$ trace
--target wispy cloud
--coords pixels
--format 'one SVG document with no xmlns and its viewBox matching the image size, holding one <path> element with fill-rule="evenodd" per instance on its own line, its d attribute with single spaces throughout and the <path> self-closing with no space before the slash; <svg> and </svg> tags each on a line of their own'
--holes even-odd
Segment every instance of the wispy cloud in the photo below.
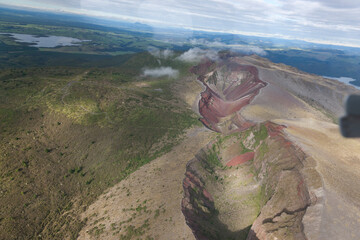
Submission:
<svg viewBox="0 0 360 240">
<path fill-rule="evenodd" d="M 165 1 L 155 0 L 79 0 L 72 1 L 68 0 L 63 1 L 57 0 L 21 0 L 17 1 L 5 0 L 0 0 L 1 3 L 58 10 L 107 17 L 113 19 L 118 19 L 144 22 L 152 25 L 156 31 L 158 25 L 215 31 L 247 33 L 255 35 L 272 36 L 285 36 L 292 39 L 305 39 L 316 42 L 327 42 L 345 45 L 360 46 L 360 1 L 356 0 L 243 0 L 199 0 L 195 1 L 189 0 L 169 0 Z"/>
<path fill-rule="evenodd" d="M 265 50 L 261 48 L 256 46 L 244 45 L 237 45 L 239 46 L 234 45 L 229 47 L 234 51 L 235 51 L 247 54 L 256 54 L 261 56 L 265 56 L 267 54 Z"/>
<path fill-rule="evenodd" d="M 201 38 L 193 38 L 195 39 L 190 39 L 189 42 L 194 45 L 205 45 L 211 47 L 224 47 L 225 44 L 221 42 L 217 41 L 215 41 L 211 42 L 205 39 Z"/>
<path fill-rule="evenodd" d="M 175 78 L 178 76 L 179 72 L 178 70 L 174 69 L 171 67 L 161 67 L 157 68 L 151 68 L 153 69 L 145 68 L 143 71 L 143 76 L 148 77 L 162 77 L 166 76 L 171 78 Z"/>
<path fill-rule="evenodd" d="M 179 60 L 187 62 L 198 62 L 205 58 L 207 58 L 215 61 L 218 60 L 219 56 L 218 55 L 218 51 L 210 49 L 206 50 L 201 49 L 196 47 L 197 48 L 193 48 L 187 51 L 178 57 L 176 58 Z"/>
<path fill-rule="evenodd" d="M 149 47 L 148 50 L 150 54 L 158 58 L 162 59 L 166 59 L 170 58 L 174 56 L 174 52 L 173 51 L 169 49 L 161 50 L 155 47 Z"/>
<path fill-rule="evenodd" d="M 201 38 L 197 38 L 199 39 L 190 39 L 189 42 L 194 45 L 198 45 L 208 47 L 206 48 L 223 49 L 228 49 L 233 51 L 242 53 L 247 54 L 255 54 L 263 56 L 266 55 L 266 51 L 260 47 L 248 45 L 232 44 L 226 44 L 219 41 L 209 41 L 205 39 Z"/>
</svg>

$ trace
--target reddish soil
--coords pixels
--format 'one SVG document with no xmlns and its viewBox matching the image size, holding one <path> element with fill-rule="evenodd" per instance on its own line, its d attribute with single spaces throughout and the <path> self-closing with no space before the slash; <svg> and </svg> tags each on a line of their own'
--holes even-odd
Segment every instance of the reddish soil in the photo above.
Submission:
<svg viewBox="0 0 360 240">
<path fill-rule="evenodd" d="M 270 138 L 274 138 L 281 142 L 285 148 L 286 147 L 289 148 L 296 147 L 293 143 L 285 137 L 283 130 L 283 129 L 287 127 L 283 125 L 279 125 L 269 121 L 265 123 L 266 128 L 270 137 Z"/>
<path fill-rule="evenodd" d="M 214 67 L 216 63 L 209 61 L 200 64 L 191 69 L 192 72 L 199 75 L 198 80 L 202 82 L 207 89 L 201 93 L 201 98 L 199 102 L 199 111 L 203 118 L 201 120 L 205 126 L 220 133 L 221 131 L 218 125 L 222 118 L 229 116 L 239 111 L 251 102 L 259 92 L 261 88 L 265 87 L 267 84 L 259 79 L 257 67 L 252 66 L 242 65 L 235 62 L 226 63 L 226 67 L 230 70 L 230 74 L 226 76 L 224 80 L 228 85 L 225 87 L 223 86 L 221 90 L 216 84 L 208 84 L 209 77 L 210 78 L 218 80 L 216 73 L 217 69 L 223 67 L 225 63 L 221 63 Z M 243 130 L 254 125 L 246 121 L 238 114 L 232 121 L 234 125 L 236 125 L 239 130 Z"/>
<path fill-rule="evenodd" d="M 231 159 L 226 165 L 226 166 L 231 167 L 229 166 L 234 166 L 244 163 L 253 159 L 255 154 L 254 152 L 247 152 L 247 153 L 239 155 Z"/>
<path fill-rule="evenodd" d="M 207 198 L 208 200 L 213 202 L 214 201 L 213 198 L 209 192 L 205 189 L 203 189 L 203 196 Z"/>
<path fill-rule="evenodd" d="M 214 62 L 210 60 L 206 60 L 200 64 L 191 68 L 190 71 L 191 72 L 197 75 L 201 76 L 207 74 L 209 71 L 211 69 L 216 65 L 215 62 Z"/>
<path fill-rule="evenodd" d="M 204 219 L 209 219 L 215 211 L 214 201 L 211 195 L 205 188 L 203 181 L 193 171 L 187 167 L 185 178 L 183 182 L 184 196 L 181 203 L 181 210 L 185 217 L 187 225 L 191 228 L 196 239 L 199 240 L 204 240 L 209 239 L 203 232 L 202 224 L 201 224 Z M 197 211 L 200 203 L 203 208 L 209 211 Z"/>
<path fill-rule="evenodd" d="M 282 129 L 286 128 L 286 126 L 275 124 L 271 122 L 266 122 L 265 125 L 267 129 L 268 133 L 270 137 L 275 137 L 283 134 L 283 133 Z"/>
</svg>

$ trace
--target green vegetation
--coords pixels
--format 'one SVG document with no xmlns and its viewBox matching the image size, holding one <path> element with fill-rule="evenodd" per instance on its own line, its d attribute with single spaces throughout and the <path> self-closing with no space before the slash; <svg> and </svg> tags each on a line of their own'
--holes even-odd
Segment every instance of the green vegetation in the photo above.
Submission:
<svg viewBox="0 0 360 240">
<path fill-rule="evenodd" d="M 255 144 L 253 145 L 258 146 L 260 142 L 261 141 L 265 140 L 268 136 L 268 133 L 266 128 L 264 124 L 261 124 L 260 127 L 260 129 L 256 131 L 253 131 L 253 132 L 255 136 L 254 139 L 255 137 Z"/>
<path fill-rule="evenodd" d="M 148 224 L 149 219 L 147 219 L 140 227 L 136 228 L 132 225 L 127 226 L 125 230 L 126 233 L 121 235 L 120 236 L 120 240 L 129 240 L 134 238 L 132 237 L 139 237 L 144 235 L 147 228 L 148 230 L 149 226 L 149 222 Z"/>
<path fill-rule="evenodd" d="M 152 237 L 146 234 L 146 232 L 149 228 L 150 224 L 149 225 L 150 219 L 155 219 L 159 217 L 161 213 L 164 213 L 165 211 L 164 205 L 160 205 L 154 212 L 148 209 L 147 202 L 148 204 L 148 200 L 145 200 L 136 206 L 128 208 L 125 208 L 121 211 L 126 212 L 131 214 L 129 218 L 125 220 L 118 222 L 114 222 L 110 224 L 110 229 L 106 229 L 104 224 L 99 224 L 99 222 L 105 220 L 106 216 L 96 219 L 92 224 L 94 227 L 89 231 L 90 235 L 98 238 L 105 230 L 112 233 L 112 235 L 117 237 L 120 239 L 131 239 L 135 238 L 137 239 L 145 237 L 145 239 L 153 239 Z M 139 220 L 143 222 L 141 226 L 137 227 L 134 226 L 134 220 L 137 221 Z M 97 217 L 97 214 L 93 214 L 90 218 Z M 141 201 L 139 198 L 137 202 Z M 107 211 L 104 212 L 107 214 Z"/>
<path fill-rule="evenodd" d="M 15 110 L 6 108 L 0 108 L 0 127 L 5 128 L 7 126 L 8 126 L 14 122 L 15 117 L 16 113 Z"/>
<path fill-rule="evenodd" d="M 258 155 L 259 158 L 262 159 L 263 159 L 265 155 L 269 150 L 268 145 L 264 142 L 262 142 L 262 143 L 259 147 L 257 151 Z"/>
<path fill-rule="evenodd" d="M 242 149 L 241 154 L 244 154 L 248 152 L 252 152 L 252 150 L 247 148 L 244 146 L 243 142 L 240 142 L 241 148 Z"/>
<path fill-rule="evenodd" d="M 218 156 L 219 152 L 219 148 L 218 144 L 213 144 L 211 149 L 210 149 L 206 152 L 204 152 L 204 161 L 202 162 L 205 169 L 207 169 L 211 174 L 215 172 L 215 168 L 220 167 L 222 167 L 222 164 Z M 217 177 L 216 175 L 215 177 Z"/>
<path fill-rule="evenodd" d="M 106 189 L 120 181 L 143 165 L 169 151 L 180 141 L 184 130 L 199 123 L 196 117 L 181 100 L 173 96 L 178 79 L 141 77 L 143 68 L 160 67 L 157 59 L 145 51 L 148 46 L 163 47 L 172 47 L 168 44 L 153 40 L 149 34 L 109 29 L 95 25 L 88 28 L 80 25 L 25 22 L 4 21 L 5 15 L 1 15 L 0 32 L 24 33 L 42 35 L 58 35 L 90 40 L 80 46 L 60 47 L 49 49 L 37 49 L 22 43 L 16 43 L 8 35 L 0 35 L 0 176 L 1 200 L 0 212 L 8 218 L 0 219 L 0 239 L 26 238 L 41 235 L 43 239 L 75 239 L 83 224 L 79 218 L 80 213 Z M 172 59 L 162 60 L 163 65 L 178 69 L 181 77 L 185 77 L 188 73 L 189 64 Z M 145 222 L 143 228 L 137 229 L 128 226 L 123 238 L 142 235 L 147 227 Z M 104 226 L 94 226 L 92 233 L 96 236 L 104 232 Z M 146 209 L 141 208 L 138 212 L 143 213 Z"/>
<path fill-rule="evenodd" d="M 262 208 L 266 203 L 269 199 L 271 195 L 269 196 L 267 196 L 266 191 L 266 187 L 264 183 L 259 189 L 257 194 L 253 196 L 251 201 L 255 206 L 257 210 L 257 211 L 259 214 Z"/>
<path fill-rule="evenodd" d="M 257 182 L 258 170 L 255 166 L 258 162 L 263 160 L 269 150 L 267 144 L 268 132 L 265 124 L 258 124 L 242 132 L 236 132 L 225 136 L 220 134 L 215 138 L 212 147 L 206 151 L 203 156 L 198 158 L 203 169 L 199 170 L 196 164 L 189 169 L 196 169 L 194 175 L 198 174 L 204 182 L 204 188 L 212 194 L 214 202 L 208 203 L 197 187 L 193 187 L 190 193 L 195 215 L 192 220 L 199 224 L 197 230 L 209 239 L 246 239 L 248 235 L 252 223 L 260 213 L 262 208 L 273 194 L 271 187 Z M 223 166 L 219 160 L 219 157 L 224 156 L 230 159 L 234 156 L 255 151 L 256 159 L 241 165 L 234 168 Z M 244 214 L 246 221 L 241 222 L 246 228 L 237 231 L 232 231 L 227 227 L 230 220 L 224 221 L 227 217 L 231 218 L 231 212 L 247 209 Z M 247 191 L 233 192 L 240 187 Z"/>
<path fill-rule="evenodd" d="M 0 28 L 0 32 L 28 34 L 39 36 L 49 36 L 49 35 L 70 37 L 85 40 L 90 40 L 76 46 L 65 46 L 54 48 L 41 49 L 44 51 L 75 53 L 101 55 L 120 55 L 139 52 L 146 50 L 148 46 L 152 46 L 164 48 L 173 46 L 169 44 L 154 40 L 151 34 L 142 32 L 127 31 L 116 28 L 111 28 L 88 24 L 66 23 L 59 24 L 55 21 L 52 22 L 51 20 L 44 24 L 40 24 L 27 22 L 23 23 L 15 21 L 5 21 L 3 16 Z M 7 35 L 0 35 L 0 40 L 13 48 L 10 50 L 22 50 L 30 48 L 29 50 L 35 51 L 35 49 L 30 47 L 26 44 L 20 43 L 17 44 L 11 41 Z M 6 47 L 0 43 L 0 51 Z"/>
</svg>

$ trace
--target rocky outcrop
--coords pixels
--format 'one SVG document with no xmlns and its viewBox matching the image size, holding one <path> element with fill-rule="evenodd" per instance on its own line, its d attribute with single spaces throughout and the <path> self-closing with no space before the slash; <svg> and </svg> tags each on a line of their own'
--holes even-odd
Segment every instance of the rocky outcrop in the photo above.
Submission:
<svg viewBox="0 0 360 240">
<path fill-rule="evenodd" d="M 250 227 L 236 231 L 232 231 L 227 224 L 222 221 L 219 210 L 214 204 L 219 201 L 214 199 L 222 191 L 215 191 L 210 188 L 222 182 L 216 174 L 218 166 L 215 165 L 214 159 L 210 160 L 211 156 L 208 154 L 213 150 L 210 146 L 214 143 L 210 143 L 209 146 L 201 150 L 187 165 L 185 177 L 183 182 L 184 196 L 182 200 L 182 211 L 185 217 L 187 225 L 191 228 L 195 237 L 199 240 L 216 239 L 238 239 L 237 236 L 246 237 Z M 212 186 L 208 185 L 211 181 L 214 185 Z M 211 195 L 215 192 L 215 196 Z"/>
<path fill-rule="evenodd" d="M 255 153 L 254 159 L 245 163 L 254 170 L 254 177 L 261 190 L 259 196 L 254 201 L 260 202 L 258 216 L 252 224 L 249 234 L 245 234 L 244 229 L 229 230 L 226 224 L 221 220 L 222 210 L 216 207 L 220 203 L 218 197 L 214 199 L 214 195 L 222 195 L 221 191 L 226 191 L 226 184 L 219 184 L 210 176 L 222 176 L 225 170 L 223 166 L 214 164 L 209 158 L 213 158 L 215 153 L 220 162 L 225 163 L 222 152 L 225 151 L 226 146 L 221 146 L 216 142 L 211 144 L 196 155 L 196 157 L 188 163 L 183 184 L 184 190 L 184 197 L 182 201 L 182 210 L 187 222 L 197 239 L 245 239 L 249 240 L 264 239 L 306 239 L 303 229 L 303 217 L 308 207 L 315 204 L 319 204 L 311 184 L 318 175 L 311 173 L 311 182 L 307 172 L 312 162 L 304 152 L 286 137 L 283 130 L 285 127 L 270 122 L 266 122 L 239 134 L 238 143 L 250 142 Z M 239 208 L 249 208 L 249 206 L 238 204 L 239 209 L 233 209 L 233 211 L 243 211 Z M 219 146 L 219 150 L 214 152 L 211 146 Z M 241 187 L 230 190 L 234 192 L 241 191 Z M 233 174 L 241 170 L 231 170 Z M 266 128 L 265 137 L 263 129 Z"/>
<path fill-rule="evenodd" d="M 213 237 L 221 237 L 220 231 L 221 231 L 219 224 L 213 224 L 208 220 L 216 218 L 217 213 L 214 205 L 214 201 L 211 195 L 205 188 L 204 180 L 200 177 L 195 168 L 193 168 L 193 163 L 198 160 L 202 161 L 201 160 L 205 155 L 204 149 L 197 154 L 197 157 L 188 163 L 184 181 L 183 180 L 184 196 L 182 200 L 182 211 L 186 219 L 188 225 L 192 230 L 197 239 L 202 240 L 210 239 Z"/>
<path fill-rule="evenodd" d="M 313 204 L 303 175 L 302 170 L 306 164 L 306 156 L 302 150 L 287 139 L 283 131 L 284 126 L 280 126 L 270 122 L 265 123 L 269 136 L 258 149 L 254 162 L 255 169 L 258 173 L 258 177 L 265 188 L 266 192 L 272 193 L 270 198 L 262 208 L 259 216 L 253 224 L 247 240 L 266 239 L 306 239 L 303 230 L 302 219 L 308 206 Z M 265 145 L 267 152 L 263 151 Z"/>
<path fill-rule="evenodd" d="M 323 204 L 323 184 L 320 176 L 315 168 L 316 162 L 293 142 L 285 130 L 286 126 L 280 125 L 266 119 L 307 117 L 311 115 L 324 119 L 339 112 L 339 97 L 335 97 L 336 107 L 330 108 L 332 104 L 316 100 L 325 94 L 317 91 L 323 87 L 332 88 L 328 83 L 317 84 L 306 78 L 296 77 L 294 81 L 280 78 L 276 71 L 265 64 L 261 68 L 260 75 L 256 66 L 250 66 L 243 58 L 231 57 L 217 63 L 206 61 L 193 68 L 192 72 L 198 75 L 198 79 L 205 87 L 198 105 L 202 123 L 209 128 L 223 134 L 198 153 L 188 164 L 183 184 L 184 196 L 182 203 L 182 210 L 187 222 L 197 239 L 294 239 L 305 240 L 310 232 L 316 232 L 321 222 L 316 215 L 321 211 Z M 309 96 L 300 94 L 304 88 L 311 86 L 313 95 Z M 256 123 L 246 120 L 240 113 L 247 111 L 247 117 L 251 115 Z M 313 225 L 314 231 L 309 231 L 309 225 Z M 260 79 L 259 75 L 267 80 L 266 83 Z M 320 111 L 328 117 L 321 117 Z"/>
</svg>

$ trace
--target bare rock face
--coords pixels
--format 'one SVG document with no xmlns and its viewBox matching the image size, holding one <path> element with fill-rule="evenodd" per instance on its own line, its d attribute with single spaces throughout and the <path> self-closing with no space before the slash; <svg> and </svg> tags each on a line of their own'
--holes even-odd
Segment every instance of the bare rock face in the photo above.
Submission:
<svg viewBox="0 0 360 240">
<path fill-rule="evenodd" d="M 253 66 L 243 65 L 231 60 L 227 60 L 217 65 L 215 63 L 208 61 L 202 63 L 192 69 L 193 73 L 198 74 L 198 80 L 202 82 L 206 89 L 205 91 L 201 93 L 201 99 L 199 102 L 199 111 L 203 118 L 201 120 L 206 127 L 218 132 L 228 132 L 236 130 L 244 130 L 253 125 L 244 119 L 238 112 L 245 106 L 250 103 L 255 96 L 259 93 L 260 89 L 266 86 L 266 83 L 259 79 L 257 68 Z"/>
<path fill-rule="evenodd" d="M 286 134 L 284 130 L 286 127 L 270 121 L 255 123 L 244 119 L 240 113 L 243 108 L 255 101 L 262 104 L 261 100 L 255 99 L 263 87 L 266 97 L 273 100 L 276 106 L 280 101 L 285 105 L 294 106 L 298 109 L 304 108 L 306 113 L 310 112 L 298 95 L 289 90 L 284 90 L 289 83 L 284 83 L 285 88 L 280 87 L 274 79 L 270 79 L 269 91 L 266 87 L 269 85 L 260 79 L 258 69 L 254 66 L 246 65 L 240 58 L 228 58 L 219 63 L 206 61 L 193 68 L 192 72 L 198 74 L 198 80 L 202 82 L 206 89 L 201 94 L 201 98 L 198 105 L 202 123 L 210 129 L 224 134 L 198 153 L 195 158 L 188 163 L 183 184 L 184 192 L 184 197 L 182 201 L 182 210 L 186 220 L 197 239 L 245 239 L 249 240 L 266 239 L 283 239 L 306 240 L 308 236 L 304 232 L 304 217 L 308 208 L 323 204 L 323 199 L 316 194 L 322 191 L 321 177 L 314 168 L 314 162 L 311 156 L 307 156 Z M 269 109 L 268 115 L 275 115 L 278 109 Z M 256 113 L 254 106 L 252 111 Z"/>
<path fill-rule="evenodd" d="M 260 214 L 253 224 L 247 240 L 266 239 L 306 239 L 303 229 L 302 220 L 306 210 L 312 203 L 307 183 L 303 174 L 303 168 L 307 165 L 306 160 L 307 156 L 299 148 L 286 138 L 283 132 L 283 127 L 267 121 L 266 126 L 270 137 L 263 143 L 267 145 L 268 151 L 262 157 L 258 154 L 254 161 L 254 167 L 260 172 L 258 176 L 264 184 L 265 188 L 273 192 L 272 196 L 262 208 Z"/>
<path fill-rule="evenodd" d="M 309 198 L 307 189 L 303 185 L 303 180 L 301 175 L 296 171 L 285 171 L 287 170 L 281 172 L 278 185 L 276 186 L 274 194 L 272 197 L 262 209 L 261 214 L 256 220 L 253 225 L 251 234 L 246 238 L 250 240 L 257 239 L 276 239 L 276 237 L 280 239 L 302 239 L 306 239 L 302 230 L 302 218 L 309 203 Z"/>
<path fill-rule="evenodd" d="M 210 193 L 206 190 L 203 177 L 200 172 L 197 171 L 198 166 L 206 162 L 206 149 L 200 151 L 193 160 L 188 163 L 184 181 L 183 180 L 184 196 L 182 203 L 182 211 L 186 219 L 187 224 L 192 230 L 196 238 L 200 240 L 213 239 L 213 238 L 220 239 L 224 235 L 221 231 L 225 228 L 217 219 L 217 211 L 214 205 L 214 200 Z"/>
<path fill-rule="evenodd" d="M 283 131 L 284 127 L 270 122 L 266 122 L 235 135 L 239 145 L 245 141 L 249 141 L 249 136 L 253 136 L 255 157 L 252 161 L 240 164 L 241 168 L 234 169 L 214 164 L 214 153 L 221 164 L 226 164 L 226 148 L 233 146 L 229 138 L 221 139 L 199 152 L 194 159 L 188 163 L 183 185 L 184 189 L 184 198 L 182 202 L 182 210 L 187 222 L 197 239 L 245 239 L 249 240 L 264 239 L 292 239 L 305 240 L 303 217 L 308 207 L 317 203 L 311 196 L 311 187 L 306 170 L 310 163 L 302 150 L 291 142 L 285 135 Z M 242 217 L 247 218 L 246 214 L 233 215 L 234 219 L 228 222 L 226 218 L 232 218 L 232 212 L 245 212 L 254 206 L 246 202 L 250 200 L 258 203 L 256 217 L 248 234 L 248 229 L 241 226 L 230 229 L 229 222 L 235 222 Z M 238 179 L 243 177 L 245 168 L 252 169 L 250 176 L 239 182 L 255 180 L 255 184 L 247 186 L 243 184 L 232 184 L 233 180 L 220 182 L 214 180 L 226 175 L 233 175 Z M 231 210 L 221 205 L 224 200 L 229 206 L 233 203 L 229 196 L 233 197 L 236 204 L 231 206 Z M 259 189 L 255 195 L 247 189 L 253 189 L 257 187 Z M 220 147 L 215 152 L 211 145 Z M 243 146 L 242 152 L 247 148 Z"/>
</svg>

